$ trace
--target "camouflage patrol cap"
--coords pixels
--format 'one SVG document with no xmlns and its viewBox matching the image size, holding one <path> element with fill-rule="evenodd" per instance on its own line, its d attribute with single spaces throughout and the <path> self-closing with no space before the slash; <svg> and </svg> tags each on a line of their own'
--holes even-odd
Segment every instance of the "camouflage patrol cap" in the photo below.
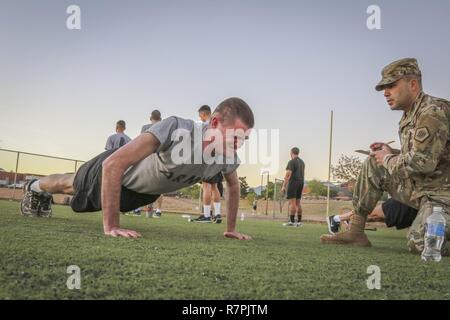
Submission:
<svg viewBox="0 0 450 320">
<path fill-rule="evenodd" d="M 405 58 L 393 62 L 388 65 L 384 67 L 381 73 L 382 77 L 381 81 L 376 85 L 375 89 L 378 91 L 384 90 L 385 86 L 391 84 L 405 76 L 412 75 L 421 76 L 421 72 L 419 68 L 417 60 L 414 58 Z"/>
</svg>

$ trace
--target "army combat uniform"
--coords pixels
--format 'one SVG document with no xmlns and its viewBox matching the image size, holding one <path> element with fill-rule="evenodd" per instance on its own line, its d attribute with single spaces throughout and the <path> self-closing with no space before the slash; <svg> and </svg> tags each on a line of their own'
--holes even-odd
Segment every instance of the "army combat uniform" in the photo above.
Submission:
<svg viewBox="0 0 450 320">
<path fill-rule="evenodd" d="M 415 252 L 421 252 L 423 248 L 424 226 L 426 219 L 432 212 L 432 206 L 437 205 L 442 206 L 444 210 L 444 216 L 447 220 L 446 233 L 447 240 L 449 240 L 450 210 L 450 143 L 449 134 L 450 112 L 450 103 L 445 100 L 434 98 L 420 92 L 412 110 L 404 115 L 400 122 L 401 154 L 396 156 L 392 155 L 385 157 L 383 166 L 377 165 L 374 157 L 369 157 L 365 162 L 354 191 L 353 203 L 356 214 L 366 216 L 374 209 L 382 195 L 383 191 L 387 191 L 394 199 L 419 210 L 417 215 L 407 235 L 409 248 Z"/>
<path fill-rule="evenodd" d="M 374 157 L 367 158 L 364 164 L 354 190 L 353 203 L 356 219 L 362 219 L 365 224 L 365 218 L 374 209 L 382 195 L 383 191 L 387 191 L 394 199 L 419 210 L 417 216 L 407 234 L 408 246 L 411 252 L 420 253 L 423 249 L 426 218 L 431 214 L 433 206 L 442 206 L 446 223 L 446 239 L 450 240 L 450 129 L 450 101 L 433 97 L 421 92 L 417 97 L 412 108 L 409 112 L 405 112 L 399 124 L 399 132 L 401 144 L 401 153 L 397 155 L 387 155 L 382 166 L 378 165 Z M 421 75 L 416 59 L 402 59 L 385 67 L 382 72 L 383 78 L 375 88 L 379 91 L 383 90 L 384 86 L 394 82 L 406 75 Z M 449 240 L 443 245 L 443 254 L 450 254 Z"/>
</svg>

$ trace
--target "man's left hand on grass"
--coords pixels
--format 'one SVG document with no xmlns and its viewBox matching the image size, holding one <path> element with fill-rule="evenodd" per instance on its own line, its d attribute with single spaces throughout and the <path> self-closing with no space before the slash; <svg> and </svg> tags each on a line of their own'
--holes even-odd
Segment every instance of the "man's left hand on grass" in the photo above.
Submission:
<svg viewBox="0 0 450 320">
<path fill-rule="evenodd" d="M 226 231 L 225 233 L 224 231 L 224 236 L 228 238 L 231 238 L 241 240 L 252 240 L 251 236 L 239 233 L 240 232 L 233 231 L 235 232 L 230 232 Z"/>
</svg>

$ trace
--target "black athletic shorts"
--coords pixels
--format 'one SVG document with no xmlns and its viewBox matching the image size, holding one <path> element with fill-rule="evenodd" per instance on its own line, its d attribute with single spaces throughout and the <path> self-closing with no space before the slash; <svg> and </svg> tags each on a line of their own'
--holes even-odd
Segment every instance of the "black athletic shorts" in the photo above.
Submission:
<svg viewBox="0 0 450 320">
<path fill-rule="evenodd" d="M 72 209 L 76 212 L 93 212 L 102 210 L 101 203 L 102 162 L 118 149 L 112 149 L 104 152 L 82 165 L 76 174 L 73 185 L 75 192 L 70 204 Z M 126 212 L 131 211 L 137 208 L 154 202 L 160 195 L 155 195 L 141 194 L 126 188 L 122 185 L 120 204 L 120 212 Z"/>
<path fill-rule="evenodd" d="M 400 202 L 393 199 L 390 199 L 382 204 L 382 209 L 384 213 L 385 218 L 385 222 L 388 227 L 396 227 L 396 229 L 402 229 L 410 227 L 417 215 L 418 210 L 408 206 Z"/>
<path fill-rule="evenodd" d="M 203 179 L 202 182 L 205 182 L 211 184 L 217 184 L 222 183 L 223 180 L 223 176 L 221 172 L 218 173 L 218 174 L 213 177 L 209 179 Z"/>
<path fill-rule="evenodd" d="M 302 191 L 304 186 L 304 182 L 300 180 L 292 180 L 294 181 L 289 181 L 287 188 L 286 197 L 288 199 L 301 199 L 302 195 Z"/>
<path fill-rule="evenodd" d="M 223 175 L 220 171 L 218 174 L 213 177 L 209 179 L 203 179 L 202 182 L 203 182 L 211 184 L 217 184 L 217 187 L 221 197 L 223 197 L 224 188 L 223 185 Z"/>
</svg>

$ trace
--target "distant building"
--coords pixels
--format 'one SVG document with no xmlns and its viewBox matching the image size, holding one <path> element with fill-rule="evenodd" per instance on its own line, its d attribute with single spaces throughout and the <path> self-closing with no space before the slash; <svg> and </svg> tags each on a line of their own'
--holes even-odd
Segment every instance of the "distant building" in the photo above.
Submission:
<svg viewBox="0 0 450 320">
<path fill-rule="evenodd" d="M 340 187 L 345 189 L 349 191 L 349 192 L 353 192 L 354 186 L 355 188 L 356 181 L 350 181 L 348 182 L 347 182 L 340 184 Z"/>
</svg>

